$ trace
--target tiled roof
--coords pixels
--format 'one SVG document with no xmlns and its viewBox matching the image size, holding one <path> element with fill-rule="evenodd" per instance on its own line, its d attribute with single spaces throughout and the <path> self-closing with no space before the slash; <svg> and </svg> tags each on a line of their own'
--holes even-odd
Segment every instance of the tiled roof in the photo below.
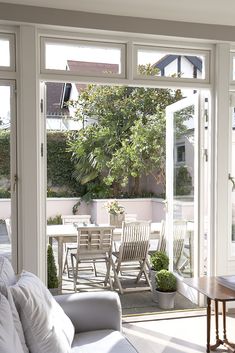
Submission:
<svg viewBox="0 0 235 353">
<path fill-rule="evenodd" d="M 64 83 L 52 82 L 47 82 L 46 85 L 46 90 L 47 110 L 47 116 L 56 116 L 54 117 L 61 116 L 68 116 L 69 114 L 68 108 L 62 106 L 62 102 L 64 87 Z"/>
</svg>

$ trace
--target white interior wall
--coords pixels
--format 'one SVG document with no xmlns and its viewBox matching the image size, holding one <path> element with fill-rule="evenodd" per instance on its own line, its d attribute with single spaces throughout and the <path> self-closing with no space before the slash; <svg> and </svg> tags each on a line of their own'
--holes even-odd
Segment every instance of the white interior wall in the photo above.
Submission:
<svg viewBox="0 0 235 353">
<path fill-rule="evenodd" d="M 19 269 L 24 268 L 37 274 L 45 281 L 45 245 L 41 239 L 46 239 L 45 232 L 45 221 L 41 207 L 44 195 L 40 181 L 40 137 L 39 96 L 38 67 L 37 24 L 59 25 L 72 29 L 79 27 L 94 29 L 125 32 L 128 36 L 132 33 L 149 34 L 151 39 L 153 34 L 175 37 L 216 40 L 235 41 L 235 27 L 227 26 L 202 25 L 156 20 L 152 20 L 92 14 L 79 13 L 68 11 L 32 8 L 24 6 L 5 4 L 0 3 L 0 22 L 19 25 L 19 56 L 18 60 L 19 72 L 18 80 L 19 90 L 18 110 L 19 134 L 19 156 L 18 160 L 19 168 L 19 238 L 20 242 L 19 255 Z M 217 160 L 213 173 L 214 186 L 213 193 L 217 195 L 215 201 L 215 210 L 212 214 L 216 223 L 213 228 L 215 242 L 210 245 L 214 255 L 216 273 L 225 273 L 228 269 L 227 253 L 226 248 L 227 244 L 224 240 L 223 233 L 228 232 L 227 221 L 223 216 L 226 211 L 227 198 L 224 192 L 224 188 L 227 183 L 227 177 L 228 163 L 224 157 L 227 153 L 224 141 L 227 141 L 226 123 L 228 118 L 229 61 L 228 60 L 229 44 L 220 44 L 216 53 L 216 64 L 215 107 L 216 114 L 219 118 L 216 131 L 219 137 L 219 141 L 214 147 L 216 151 L 215 156 Z"/>
</svg>

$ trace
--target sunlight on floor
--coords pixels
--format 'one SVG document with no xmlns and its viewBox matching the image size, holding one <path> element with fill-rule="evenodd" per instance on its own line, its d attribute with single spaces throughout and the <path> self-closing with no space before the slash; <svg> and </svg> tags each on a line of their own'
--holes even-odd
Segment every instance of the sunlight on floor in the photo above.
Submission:
<svg viewBox="0 0 235 353">
<path fill-rule="evenodd" d="M 137 349 L 141 353 L 180 353 L 178 352 L 187 353 L 197 353 L 206 351 L 206 316 L 199 317 L 194 317 L 152 321 L 123 324 L 123 331 L 130 341 Z M 228 316 L 227 319 L 227 325 L 228 339 L 235 342 L 234 333 L 235 317 Z M 214 343 L 215 339 L 215 332 L 214 323 L 212 317 L 211 339 L 211 343 Z M 220 317 L 220 337 L 222 337 L 222 317 Z M 218 352 L 227 352 L 227 350 L 221 346 L 218 350 Z"/>
</svg>

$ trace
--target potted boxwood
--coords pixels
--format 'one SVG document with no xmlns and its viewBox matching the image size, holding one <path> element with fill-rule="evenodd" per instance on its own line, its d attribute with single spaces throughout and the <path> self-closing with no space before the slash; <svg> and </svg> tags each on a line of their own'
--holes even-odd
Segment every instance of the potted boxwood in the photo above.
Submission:
<svg viewBox="0 0 235 353">
<path fill-rule="evenodd" d="M 156 289 L 158 293 L 158 303 L 160 308 L 163 309 L 173 309 L 174 307 L 174 302 L 177 289 L 177 280 L 175 276 L 172 272 L 164 269 L 156 273 Z"/>
<path fill-rule="evenodd" d="M 158 301 L 158 297 L 156 289 L 156 276 L 157 272 L 162 270 L 163 269 L 168 270 L 169 264 L 169 258 L 167 254 L 165 252 L 161 251 L 155 251 L 150 257 L 151 264 L 150 277 L 151 285 L 152 289 L 152 293 L 153 301 L 157 303 Z"/>
<path fill-rule="evenodd" d="M 58 293 L 59 282 L 57 274 L 57 270 L 55 262 L 55 260 L 52 247 L 49 243 L 48 245 L 47 252 L 47 284 L 48 288 L 53 295 L 57 295 Z"/>
</svg>

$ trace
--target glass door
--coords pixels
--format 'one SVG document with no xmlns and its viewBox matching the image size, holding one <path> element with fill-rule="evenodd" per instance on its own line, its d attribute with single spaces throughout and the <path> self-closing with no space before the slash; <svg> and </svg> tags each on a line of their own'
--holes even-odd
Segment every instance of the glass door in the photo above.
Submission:
<svg viewBox="0 0 235 353">
<path fill-rule="evenodd" d="M 231 123 L 230 152 L 230 166 L 229 181 L 230 181 L 229 186 L 229 190 L 230 196 L 229 194 L 230 204 L 230 209 L 231 239 L 230 243 L 231 245 L 231 250 L 230 254 L 233 258 L 235 255 L 235 108 L 233 105 L 232 109 L 231 120 L 230 125 Z M 235 95 L 233 92 L 232 96 L 232 100 L 234 106 L 235 100 Z"/>
<path fill-rule="evenodd" d="M 16 206 L 17 198 L 17 185 L 16 162 L 16 130 L 15 107 L 15 84 L 11 81 L 0 80 L 0 254 L 9 258 L 12 262 L 16 270 L 17 268 L 17 226 L 16 222 L 17 218 L 17 210 Z"/>
<path fill-rule="evenodd" d="M 204 248 L 207 235 L 205 235 L 203 230 L 204 220 L 202 220 L 205 211 L 204 206 L 204 202 L 201 198 L 203 188 L 206 181 L 203 169 L 203 156 L 206 155 L 206 150 L 201 146 L 204 146 L 204 132 L 208 129 L 205 123 L 201 129 L 200 115 L 201 108 L 199 108 L 200 98 L 198 92 L 171 105 L 166 108 L 166 199 L 167 203 L 166 222 L 166 232 L 168 239 L 168 249 L 170 261 L 170 269 L 174 271 L 179 280 L 179 291 L 197 303 L 198 296 L 196 292 L 189 292 L 183 283 L 182 278 L 195 277 L 203 272 L 207 254 L 201 256 L 200 249 Z"/>
</svg>

